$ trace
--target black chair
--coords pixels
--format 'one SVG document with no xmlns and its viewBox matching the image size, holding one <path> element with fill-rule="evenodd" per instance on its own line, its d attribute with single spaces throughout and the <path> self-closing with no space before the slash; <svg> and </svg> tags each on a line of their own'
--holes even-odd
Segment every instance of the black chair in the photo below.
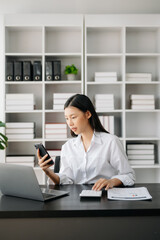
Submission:
<svg viewBox="0 0 160 240">
<path fill-rule="evenodd" d="M 56 156 L 54 164 L 54 171 L 55 173 L 59 173 L 60 167 L 60 156 Z"/>
</svg>

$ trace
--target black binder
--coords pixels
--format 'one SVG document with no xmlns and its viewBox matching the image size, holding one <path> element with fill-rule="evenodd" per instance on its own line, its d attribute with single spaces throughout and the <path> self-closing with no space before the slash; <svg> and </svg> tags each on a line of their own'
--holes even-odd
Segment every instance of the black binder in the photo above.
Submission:
<svg viewBox="0 0 160 240">
<path fill-rule="evenodd" d="M 13 62 L 7 62 L 6 65 L 6 81 L 14 81 L 14 67 Z"/>
<path fill-rule="evenodd" d="M 22 81 L 23 77 L 22 72 L 22 62 L 20 61 L 15 61 L 14 64 L 14 80 L 17 81 Z"/>
<path fill-rule="evenodd" d="M 61 80 L 61 61 L 57 60 L 58 61 L 53 61 L 53 80 L 58 81 L 56 80 Z"/>
<path fill-rule="evenodd" d="M 32 66 L 30 61 L 24 61 L 23 64 L 23 81 L 31 81 L 32 79 Z"/>
<path fill-rule="evenodd" d="M 46 77 L 46 81 L 52 81 L 53 79 L 53 68 L 52 61 L 47 61 L 45 64 Z"/>
<path fill-rule="evenodd" d="M 33 80 L 36 81 L 42 81 L 42 70 L 41 61 L 34 61 L 33 66 Z"/>
</svg>

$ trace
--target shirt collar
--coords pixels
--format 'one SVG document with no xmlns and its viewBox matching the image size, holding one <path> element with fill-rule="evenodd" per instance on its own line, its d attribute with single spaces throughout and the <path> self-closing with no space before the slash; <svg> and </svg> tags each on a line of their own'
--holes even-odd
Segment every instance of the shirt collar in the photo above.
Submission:
<svg viewBox="0 0 160 240">
<path fill-rule="evenodd" d="M 100 144 L 102 144 L 102 140 L 100 132 L 95 132 L 94 130 L 93 136 L 91 142 L 91 144 L 95 143 Z M 76 138 L 74 142 L 74 146 L 75 145 L 78 147 L 80 147 L 82 143 L 81 136 L 81 134 L 79 134 Z"/>
</svg>

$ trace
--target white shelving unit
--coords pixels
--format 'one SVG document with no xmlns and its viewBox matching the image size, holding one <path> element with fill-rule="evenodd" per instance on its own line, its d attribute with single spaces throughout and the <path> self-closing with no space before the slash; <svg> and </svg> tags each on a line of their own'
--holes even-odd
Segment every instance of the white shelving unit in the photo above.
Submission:
<svg viewBox="0 0 160 240">
<path fill-rule="evenodd" d="M 160 182 L 160 98 L 160 15 L 85 15 L 85 92 L 94 102 L 94 97 L 96 93 L 114 94 L 115 102 L 115 110 L 98 113 L 100 115 L 113 115 L 115 118 L 115 134 L 122 140 L 125 150 L 127 143 L 154 143 L 156 147 L 155 154 L 156 157 L 154 165 L 137 165 L 132 167 L 136 170 L 137 182 Z M 130 109 L 130 101 L 129 96 L 132 94 L 153 94 L 155 97 L 155 110 L 134 110 Z M 118 82 L 108 83 L 98 83 L 94 81 L 94 72 L 117 72 L 118 76 Z M 127 82 L 125 77 L 126 73 L 152 73 L 152 82 Z"/>
<path fill-rule="evenodd" d="M 4 57 L 4 62 L 11 60 L 18 60 L 23 61 L 28 60 L 32 62 L 36 60 L 41 61 L 42 65 L 42 81 L 18 82 L 9 82 L 5 81 L 5 93 L 34 93 L 36 109 L 33 111 L 13 111 L 15 112 L 5 111 L 4 122 L 35 122 L 36 129 L 35 130 L 36 138 L 28 140 L 10 140 L 5 154 L 37 154 L 33 143 L 41 142 L 45 145 L 47 149 L 60 149 L 67 139 L 45 139 L 45 122 L 65 122 L 64 114 L 64 110 L 53 110 L 53 93 L 83 93 L 84 86 L 83 85 L 83 16 L 74 14 L 62 14 L 48 15 L 33 14 L 29 15 L 4 15 L 4 39 L 5 44 Z M 61 81 L 45 81 L 45 62 L 49 60 L 51 61 L 56 60 L 61 60 Z M 68 81 L 64 73 L 65 65 L 74 64 L 79 69 L 77 79 L 76 81 Z M 44 172 L 37 166 L 34 169 L 40 184 L 44 184 L 46 180 Z M 70 136 L 68 130 L 68 137 Z M 4 80 L 5 72 L 3 78 Z"/>
</svg>

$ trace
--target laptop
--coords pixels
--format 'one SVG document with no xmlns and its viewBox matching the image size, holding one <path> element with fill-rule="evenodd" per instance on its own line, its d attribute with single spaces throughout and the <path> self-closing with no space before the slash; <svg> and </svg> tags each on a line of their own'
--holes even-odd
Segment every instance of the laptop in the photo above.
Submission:
<svg viewBox="0 0 160 240">
<path fill-rule="evenodd" d="M 55 190 L 44 188 L 41 189 L 39 185 L 38 181 L 33 168 L 29 166 L 16 165 L 12 164 L 0 163 L 0 189 L 2 193 L 2 194 L 6 195 L 19 197 L 24 198 L 41 201 L 45 202 L 44 201 L 61 197 L 70 194 L 67 191 Z"/>
</svg>

